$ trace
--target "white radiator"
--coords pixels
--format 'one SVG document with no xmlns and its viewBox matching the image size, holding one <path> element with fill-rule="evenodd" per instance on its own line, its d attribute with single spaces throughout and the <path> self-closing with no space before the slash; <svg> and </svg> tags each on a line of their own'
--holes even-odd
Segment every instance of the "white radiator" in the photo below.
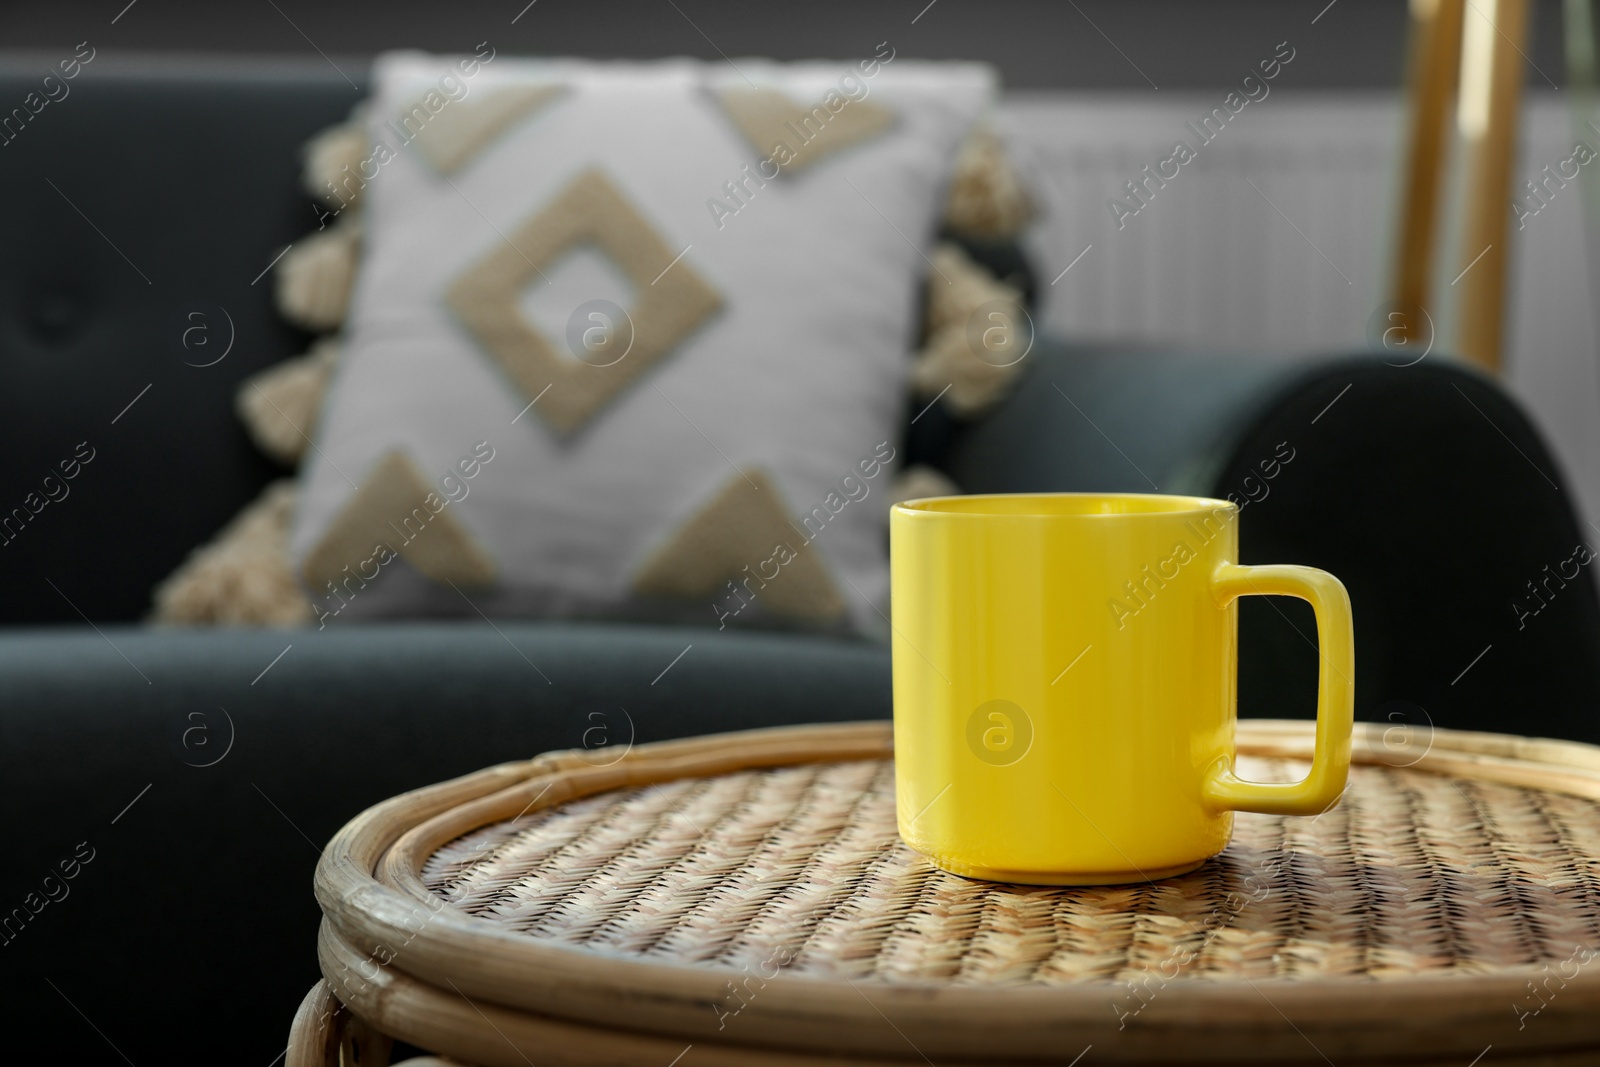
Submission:
<svg viewBox="0 0 1600 1067">
<path fill-rule="evenodd" d="M 1042 212 L 1028 242 L 1042 286 L 1041 329 L 1072 338 L 1182 343 L 1204 349 L 1247 351 L 1283 361 L 1364 344 L 1388 283 L 1402 129 L 1399 99 L 1390 93 L 1291 94 L 1280 88 L 1248 105 L 1207 142 L 1191 127 L 1222 105 L 1224 91 L 1114 95 L 1053 93 L 1012 94 L 1003 111 L 1001 126 Z M 1514 235 L 1505 379 L 1531 410 L 1579 492 L 1584 514 L 1600 517 L 1600 354 L 1578 188 L 1573 183 Z M 1573 138 L 1564 99 L 1533 93 L 1525 103 L 1517 183 L 1572 155 Z M 1451 248 L 1440 265 L 1441 316 L 1448 321 L 1449 280 L 1465 264 Z M 1188 164 L 1161 166 L 1181 140 L 1196 152 Z M 1129 195 L 1128 181 L 1143 182 L 1140 200 Z M 1587 143 L 1600 150 L 1600 135 L 1591 131 Z"/>
</svg>

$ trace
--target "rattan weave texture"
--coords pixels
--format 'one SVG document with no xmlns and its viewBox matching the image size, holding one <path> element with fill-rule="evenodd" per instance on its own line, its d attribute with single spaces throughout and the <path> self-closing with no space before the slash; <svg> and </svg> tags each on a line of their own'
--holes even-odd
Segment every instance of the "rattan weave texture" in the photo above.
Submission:
<svg viewBox="0 0 1600 1067">
<path fill-rule="evenodd" d="M 1600 803 L 1574 796 L 1381 765 L 1356 766 L 1343 804 L 1315 819 L 1241 814 L 1229 850 L 1191 874 L 1148 885 L 1083 888 L 1010 886 L 971 881 L 939 871 L 898 841 L 891 761 L 867 760 L 746 770 L 599 793 L 486 826 L 436 851 L 421 872 L 427 888 L 455 908 L 524 936 L 606 956 L 770 970 L 775 961 L 791 974 L 865 982 L 1044 986 L 1162 976 L 1163 980 L 1369 978 L 1481 973 L 1571 958 L 1584 946 L 1600 945 Z M 1299 760 L 1240 756 L 1240 772 L 1258 780 L 1291 780 L 1305 774 Z"/>
</svg>

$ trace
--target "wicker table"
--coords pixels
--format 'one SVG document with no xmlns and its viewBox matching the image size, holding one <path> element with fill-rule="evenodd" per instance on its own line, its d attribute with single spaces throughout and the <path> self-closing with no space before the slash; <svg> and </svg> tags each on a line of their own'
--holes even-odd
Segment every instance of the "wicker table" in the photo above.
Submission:
<svg viewBox="0 0 1600 1067">
<path fill-rule="evenodd" d="M 889 724 L 773 729 L 638 747 L 606 767 L 595 753 L 555 753 L 397 797 L 357 817 L 330 843 L 317 874 L 322 974 L 294 1025 L 287 1067 L 386 1061 L 391 1035 L 460 1061 L 510 1067 L 935 1063 L 1303 1063 L 1578 1064 L 1600 1059 L 1600 858 L 1600 748 L 1441 730 L 1393 750 L 1394 733 L 1358 724 L 1350 789 L 1341 805 L 1314 820 L 1241 814 L 1230 849 L 1195 872 L 1155 884 L 1098 888 L 1010 886 L 969 881 L 936 870 L 897 840 Z M 1311 723 L 1241 722 L 1241 772 L 1262 780 L 1298 778 L 1311 751 Z"/>
</svg>

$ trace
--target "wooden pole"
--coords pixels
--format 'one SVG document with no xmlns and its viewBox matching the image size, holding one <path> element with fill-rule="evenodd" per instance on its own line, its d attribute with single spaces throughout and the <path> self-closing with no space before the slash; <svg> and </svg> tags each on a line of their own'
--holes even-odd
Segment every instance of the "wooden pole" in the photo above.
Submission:
<svg viewBox="0 0 1600 1067">
<path fill-rule="evenodd" d="M 1410 0 L 1411 23 L 1407 74 L 1409 105 L 1407 159 L 1400 193 L 1391 316 L 1384 326 L 1385 344 L 1391 339 L 1401 344 L 1431 342 L 1429 323 L 1418 311 L 1430 306 L 1435 237 L 1438 226 L 1441 181 L 1449 145 L 1449 119 L 1457 84 L 1464 8 L 1464 0 Z"/>
<path fill-rule="evenodd" d="M 1467 178 L 1457 279 L 1450 284 L 1458 288 L 1455 346 L 1462 356 L 1490 372 L 1498 372 L 1501 364 L 1511 214 L 1510 198 L 1529 11 L 1528 0 L 1474 0 L 1463 26 L 1460 91 L 1457 120 Z"/>
</svg>

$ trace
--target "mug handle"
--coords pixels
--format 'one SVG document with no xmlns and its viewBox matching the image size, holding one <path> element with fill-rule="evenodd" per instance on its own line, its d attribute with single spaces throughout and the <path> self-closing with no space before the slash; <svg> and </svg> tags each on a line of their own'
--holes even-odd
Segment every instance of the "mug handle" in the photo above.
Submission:
<svg viewBox="0 0 1600 1067">
<path fill-rule="evenodd" d="M 1252 566 L 1223 563 L 1212 576 L 1212 593 L 1221 607 L 1244 595 L 1289 595 L 1308 601 L 1314 609 L 1320 642 L 1318 703 L 1314 753 L 1311 769 L 1303 781 L 1287 783 L 1263 783 L 1238 779 L 1227 762 L 1219 763 L 1207 776 L 1202 790 L 1208 805 L 1219 811 L 1238 810 L 1281 815 L 1314 815 L 1331 808 L 1342 794 L 1348 776 L 1353 722 L 1354 641 L 1350 602 L 1344 586 L 1335 576 L 1319 569 L 1294 565 Z"/>
</svg>

